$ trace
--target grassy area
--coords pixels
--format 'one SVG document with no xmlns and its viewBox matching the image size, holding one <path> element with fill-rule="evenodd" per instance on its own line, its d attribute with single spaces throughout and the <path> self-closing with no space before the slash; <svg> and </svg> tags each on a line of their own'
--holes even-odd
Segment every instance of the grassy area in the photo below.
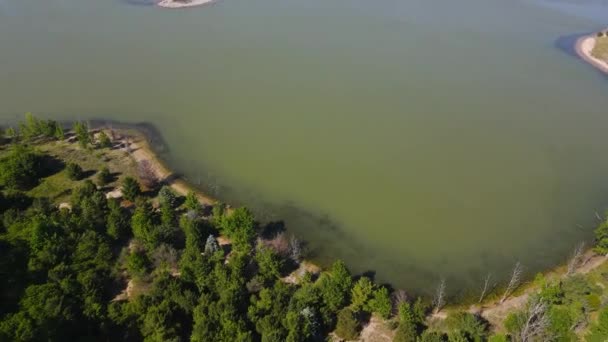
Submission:
<svg viewBox="0 0 608 342">
<path fill-rule="evenodd" d="M 597 37 L 595 41 L 595 45 L 591 53 L 593 57 L 600 59 L 604 61 L 608 62 L 608 37 L 604 36 L 605 37 Z"/>
<path fill-rule="evenodd" d="M 76 143 L 65 141 L 51 141 L 35 144 L 36 149 L 54 158 L 56 162 L 65 165 L 69 163 L 76 163 L 84 170 L 84 177 L 77 181 L 69 179 L 66 170 L 62 168 L 61 170 L 41 179 L 39 184 L 26 193 L 33 197 L 49 197 L 54 203 L 59 203 L 67 201 L 71 193 L 71 189 L 78 187 L 84 180 L 89 179 L 94 181 L 97 174 L 103 167 L 107 167 L 113 176 L 113 181 L 105 186 L 109 188 L 114 188 L 119 186 L 120 182 L 124 177 L 129 176 L 137 178 L 137 168 L 136 164 L 130 156 L 124 150 L 106 148 L 100 149 L 83 149 Z M 0 157 L 7 153 L 7 149 L 0 151 Z"/>
</svg>

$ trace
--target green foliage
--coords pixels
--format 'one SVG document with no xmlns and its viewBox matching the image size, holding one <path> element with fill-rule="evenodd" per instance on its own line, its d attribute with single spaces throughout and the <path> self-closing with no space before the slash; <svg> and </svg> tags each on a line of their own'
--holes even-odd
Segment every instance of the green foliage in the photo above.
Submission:
<svg viewBox="0 0 608 342">
<path fill-rule="evenodd" d="M 338 336 L 347 340 L 353 340 L 357 338 L 359 333 L 360 327 L 359 321 L 357 319 L 354 312 L 349 308 L 343 308 L 338 314 L 337 319 L 337 323 L 335 332 Z"/>
<path fill-rule="evenodd" d="M 417 334 L 416 327 L 410 322 L 401 322 L 397 328 L 393 341 L 396 342 L 417 342 Z"/>
<path fill-rule="evenodd" d="M 6 157 L 0 159 L 0 186 L 12 189 L 24 189 L 32 186 L 37 182 L 42 170 L 41 169 L 41 155 L 35 152 L 32 148 L 22 145 L 14 145 Z"/>
<path fill-rule="evenodd" d="M 202 210 L 202 207 L 195 192 L 191 191 L 186 195 L 186 197 L 184 203 L 185 207 L 190 211 L 192 211 L 198 213 Z"/>
<path fill-rule="evenodd" d="M 608 338 L 608 307 L 604 307 L 599 313 L 597 322 L 592 325 L 590 329 L 588 334 L 584 337 L 587 342 L 605 342 Z"/>
<path fill-rule="evenodd" d="M 139 183 L 134 178 L 130 177 L 126 177 L 123 181 L 122 184 L 122 188 L 121 188 L 123 196 L 126 200 L 133 201 L 141 194 L 141 191 Z"/>
<path fill-rule="evenodd" d="M 268 282 L 276 280 L 280 277 L 280 272 L 282 267 L 283 261 L 274 251 L 267 247 L 259 246 L 255 254 L 254 259 L 258 267 L 258 276 L 262 282 Z"/>
<path fill-rule="evenodd" d="M 576 336 L 571 329 L 575 322 L 574 319 L 577 317 L 573 317 L 573 313 L 568 306 L 552 306 L 549 311 L 549 316 L 550 326 L 548 329 L 551 336 L 557 341 L 576 341 Z"/>
<path fill-rule="evenodd" d="M 421 335 L 419 339 L 419 342 L 444 342 L 445 338 L 443 334 L 439 332 L 426 330 Z"/>
<path fill-rule="evenodd" d="M 467 341 L 483 341 L 486 337 L 488 333 L 488 324 L 479 317 L 470 313 L 462 312 L 457 312 L 457 313 L 449 315 L 446 321 L 447 326 L 450 330 L 450 334 L 456 333 L 456 336 L 464 336 Z M 452 336 L 450 336 L 450 340 L 452 340 Z"/>
<path fill-rule="evenodd" d="M 116 240 L 125 238 L 129 235 L 130 227 L 130 220 L 128 211 L 121 206 L 119 200 L 115 199 L 109 199 L 108 202 L 109 214 L 108 212 L 106 227 L 107 225 L 107 235 Z"/>
<path fill-rule="evenodd" d="M 101 131 L 98 136 L 98 146 L 101 148 L 108 148 L 112 147 L 112 142 L 108 135 L 103 131 Z"/>
<path fill-rule="evenodd" d="M 177 197 L 173 190 L 168 186 L 164 184 L 158 192 L 158 196 L 160 204 L 169 206 L 171 208 L 175 208 L 177 204 Z"/>
<path fill-rule="evenodd" d="M 369 307 L 368 303 L 372 297 L 374 292 L 374 285 L 369 278 L 365 277 L 361 277 L 355 284 L 352 290 L 351 295 L 352 307 L 355 312 L 363 310 L 365 311 L 369 311 Z"/>
<path fill-rule="evenodd" d="M 389 290 L 385 287 L 380 287 L 374 291 L 373 296 L 369 302 L 369 307 L 371 311 L 379 314 L 382 318 L 386 319 L 390 316 L 392 308 L 392 303 L 390 297 Z"/>
<path fill-rule="evenodd" d="M 353 281 L 350 273 L 343 261 L 339 260 L 332 265 L 330 272 L 322 275 L 318 282 L 323 300 L 328 309 L 335 312 L 346 305 L 350 297 L 350 292 L 353 285 Z"/>
<path fill-rule="evenodd" d="M 66 171 L 68 178 L 75 181 L 81 179 L 83 175 L 83 170 L 78 164 L 74 163 L 68 163 L 66 166 Z"/>
<path fill-rule="evenodd" d="M 149 272 L 150 262 L 145 253 L 141 251 L 136 251 L 129 254 L 127 261 L 127 269 L 130 275 L 135 276 L 133 277 L 139 278 L 143 277 Z"/>
<path fill-rule="evenodd" d="M 108 168 L 107 167 L 103 167 L 97 174 L 97 184 L 100 186 L 104 186 L 111 182 L 112 180 L 112 176 Z"/>
<path fill-rule="evenodd" d="M 58 124 L 57 124 L 54 131 L 53 136 L 58 140 L 63 140 L 65 137 L 64 131 L 62 126 Z"/>
<path fill-rule="evenodd" d="M 488 342 L 507 342 L 509 341 L 507 336 L 503 334 L 497 334 L 489 337 Z"/>
<path fill-rule="evenodd" d="M 79 144 L 82 148 L 86 148 L 90 145 L 92 141 L 91 137 L 87 123 L 81 122 L 79 121 L 74 123 L 73 129 L 75 132 Z"/>
<path fill-rule="evenodd" d="M 225 217 L 221 222 L 220 229 L 231 239 L 235 249 L 242 252 L 248 252 L 252 248 L 252 244 L 255 237 L 255 224 L 253 215 L 245 206 L 237 209 L 231 214 Z"/>
</svg>

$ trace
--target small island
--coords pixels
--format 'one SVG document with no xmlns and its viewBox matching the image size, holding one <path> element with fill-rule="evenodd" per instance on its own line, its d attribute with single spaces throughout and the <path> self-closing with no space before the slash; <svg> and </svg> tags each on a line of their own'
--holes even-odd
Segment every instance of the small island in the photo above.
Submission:
<svg viewBox="0 0 608 342">
<path fill-rule="evenodd" d="M 583 36 L 577 40 L 575 49 L 578 55 L 584 60 L 603 72 L 608 74 L 608 30 L 604 30 L 593 35 Z"/>
<path fill-rule="evenodd" d="M 157 3 L 157 5 L 161 7 L 173 9 L 180 8 L 193 7 L 211 3 L 215 0 L 162 0 Z"/>
</svg>

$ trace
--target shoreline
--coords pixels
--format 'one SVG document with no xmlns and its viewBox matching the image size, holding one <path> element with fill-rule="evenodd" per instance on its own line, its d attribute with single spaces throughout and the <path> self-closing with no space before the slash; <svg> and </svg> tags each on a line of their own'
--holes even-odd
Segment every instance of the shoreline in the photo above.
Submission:
<svg viewBox="0 0 608 342">
<path fill-rule="evenodd" d="M 595 58 L 591 53 L 595 45 L 595 41 L 597 38 L 593 35 L 588 35 L 579 38 L 576 42 L 575 46 L 575 50 L 578 56 L 586 62 L 602 72 L 608 75 L 608 62 Z"/>
<path fill-rule="evenodd" d="M 152 172 L 154 176 L 160 184 L 164 184 L 169 186 L 180 195 L 185 196 L 191 191 L 195 193 L 198 199 L 203 205 L 211 206 L 221 201 L 203 192 L 179 176 L 168 167 L 165 162 L 161 160 L 151 145 L 149 137 L 140 128 L 111 128 L 103 125 L 100 129 L 114 136 L 114 140 L 120 143 L 124 151 L 127 152 L 137 165 L 145 168 Z"/>
<path fill-rule="evenodd" d="M 121 149 L 127 153 L 139 167 L 143 165 L 153 171 L 160 184 L 165 184 L 184 197 L 188 192 L 193 191 L 201 203 L 205 205 L 213 205 L 221 201 L 205 193 L 194 185 L 189 183 L 172 171 L 168 166 L 158 155 L 151 143 L 150 133 L 144 128 L 133 125 L 125 125 L 119 127 L 101 123 L 97 128 L 110 133 L 113 132 L 115 141 L 121 144 Z M 502 303 L 489 294 L 482 303 L 471 304 L 464 301 L 459 301 L 448 304 L 442 311 L 440 317 L 451 310 L 465 307 L 470 311 L 477 312 L 486 319 L 494 324 L 498 324 L 502 315 L 524 305 L 528 296 L 538 290 L 532 278 L 520 284 L 519 289 L 514 291 L 511 297 Z M 585 249 L 583 261 L 575 268 L 574 274 L 585 274 L 605 263 L 608 257 L 594 252 L 592 246 Z M 551 267 L 547 268 L 538 272 L 548 277 L 560 278 L 564 276 L 568 260 Z M 319 273 L 326 270 L 305 257 L 300 263 L 306 267 L 314 267 Z M 430 319 L 437 318 L 430 315 Z M 285 278 L 290 279 L 291 275 Z M 226 208 L 230 208 L 229 203 Z"/>
<path fill-rule="evenodd" d="M 174 9 L 194 7 L 200 6 L 208 4 L 215 2 L 215 0 L 193 0 L 185 2 L 186 1 L 170 0 L 161 0 L 156 4 L 158 7 L 170 9 Z"/>
</svg>

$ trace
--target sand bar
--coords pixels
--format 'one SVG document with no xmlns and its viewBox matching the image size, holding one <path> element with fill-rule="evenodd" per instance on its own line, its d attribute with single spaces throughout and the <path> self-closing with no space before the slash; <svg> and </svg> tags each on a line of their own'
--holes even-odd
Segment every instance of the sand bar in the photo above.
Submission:
<svg viewBox="0 0 608 342">
<path fill-rule="evenodd" d="M 157 3 L 157 5 L 164 8 L 168 8 L 172 9 L 192 7 L 198 6 L 210 3 L 214 1 L 215 0 L 191 0 L 187 1 L 171 0 L 161 0 L 161 1 Z"/>
<path fill-rule="evenodd" d="M 584 60 L 603 72 L 608 74 L 608 62 L 604 61 L 593 56 L 591 53 L 595 45 L 596 40 L 596 36 L 585 36 L 578 39 L 576 43 L 575 49 L 578 55 Z"/>
</svg>

